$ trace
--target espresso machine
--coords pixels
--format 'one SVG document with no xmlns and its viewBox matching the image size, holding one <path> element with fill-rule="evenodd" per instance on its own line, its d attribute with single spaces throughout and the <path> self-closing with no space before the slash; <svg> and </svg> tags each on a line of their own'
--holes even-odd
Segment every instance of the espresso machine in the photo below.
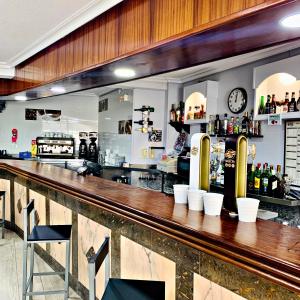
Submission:
<svg viewBox="0 0 300 300">
<path fill-rule="evenodd" d="M 88 159 L 89 161 L 97 163 L 98 161 L 98 151 L 96 142 L 97 138 L 97 132 L 89 132 L 89 136 L 90 142 L 88 149 Z"/>
<path fill-rule="evenodd" d="M 80 141 L 79 148 L 79 158 L 82 159 L 87 159 L 88 157 L 88 145 L 87 147 L 88 133 L 86 132 L 79 132 L 79 137 Z"/>
</svg>

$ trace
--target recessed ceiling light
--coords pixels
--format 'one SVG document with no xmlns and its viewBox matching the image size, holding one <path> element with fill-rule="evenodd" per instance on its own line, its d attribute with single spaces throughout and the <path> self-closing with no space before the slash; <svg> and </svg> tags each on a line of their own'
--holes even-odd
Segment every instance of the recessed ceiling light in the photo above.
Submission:
<svg viewBox="0 0 300 300">
<path fill-rule="evenodd" d="M 27 99 L 27 97 L 23 95 L 18 95 L 14 97 L 16 99 L 14 100 L 21 101 L 26 101 Z"/>
<path fill-rule="evenodd" d="M 129 68 L 119 68 L 114 71 L 115 76 L 123 78 L 130 78 L 135 76 L 136 74 L 134 70 Z"/>
<path fill-rule="evenodd" d="M 54 93 L 65 93 L 66 91 L 66 89 L 64 87 L 60 86 L 54 86 L 49 89 Z"/>
<path fill-rule="evenodd" d="M 298 13 L 286 17 L 281 20 L 280 23 L 283 27 L 292 28 L 300 28 L 300 13 Z"/>
</svg>

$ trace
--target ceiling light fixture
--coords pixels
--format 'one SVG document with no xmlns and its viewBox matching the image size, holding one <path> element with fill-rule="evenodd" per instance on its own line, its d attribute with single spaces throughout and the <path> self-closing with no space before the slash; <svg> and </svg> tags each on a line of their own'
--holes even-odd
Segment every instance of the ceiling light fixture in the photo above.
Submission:
<svg viewBox="0 0 300 300">
<path fill-rule="evenodd" d="M 114 71 L 115 76 L 122 78 L 131 78 L 135 76 L 136 74 L 136 73 L 133 69 L 127 68 L 119 68 Z"/>
<path fill-rule="evenodd" d="M 65 93 L 66 91 L 66 89 L 64 87 L 60 86 L 54 86 L 49 89 L 54 93 Z"/>
<path fill-rule="evenodd" d="M 280 20 L 280 24 L 284 27 L 291 28 L 300 28 L 300 13 L 298 13 L 286 17 Z"/>
<path fill-rule="evenodd" d="M 22 95 L 18 95 L 14 97 L 16 99 L 14 100 L 21 101 L 26 101 L 28 98 L 26 96 Z"/>
</svg>

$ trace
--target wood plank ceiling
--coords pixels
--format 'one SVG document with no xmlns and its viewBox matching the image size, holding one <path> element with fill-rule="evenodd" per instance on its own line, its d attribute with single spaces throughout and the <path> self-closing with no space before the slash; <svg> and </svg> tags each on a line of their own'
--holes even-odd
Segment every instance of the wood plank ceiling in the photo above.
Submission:
<svg viewBox="0 0 300 300">
<path fill-rule="evenodd" d="M 16 77 L 12 80 L 0 79 L 0 95 L 14 94 L 21 91 L 48 84 L 75 74 L 95 68 L 123 58 L 128 57 L 182 38 L 253 13 L 265 8 L 284 3 L 291 3 L 296 1 L 269 0 L 137 0 L 126 0 L 68 35 L 16 67 Z"/>
</svg>

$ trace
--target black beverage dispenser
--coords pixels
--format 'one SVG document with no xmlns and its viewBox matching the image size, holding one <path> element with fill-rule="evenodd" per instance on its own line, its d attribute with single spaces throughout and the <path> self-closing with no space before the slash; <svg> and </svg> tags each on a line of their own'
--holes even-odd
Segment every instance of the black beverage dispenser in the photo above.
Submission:
<svg viewBox="0 0 300 300">
<path fill-rule="evenodd" d="M 79 146 L 79 158 L 82 159 L 87 159 L 88 157 L 88 148 L 87 144 L 88 134 L 87 132 L 79 132 L 80 145 Z"/>
<path fill-rule="evenodd" d="M 97 132 L 89 132 L 89 137 L 90 141 L 88 155 L 88 160 L 97 163 L 98 161 L 98 151 L 96 142 L 97 138 Z"/>
</svg>

